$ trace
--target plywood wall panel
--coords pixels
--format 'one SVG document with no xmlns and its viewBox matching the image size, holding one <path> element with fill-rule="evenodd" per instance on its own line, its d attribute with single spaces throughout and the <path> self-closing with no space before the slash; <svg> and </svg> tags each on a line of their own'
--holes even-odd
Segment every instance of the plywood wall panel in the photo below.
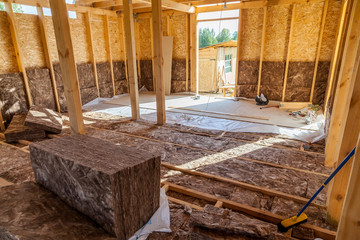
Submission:
<svg viewBox="0 0 360 240">
<path fill-rule="evenodd" d="M 78 63 L 83 63 L 90 62 L 89 46 L 88 42 L 87 33 L 85 22 L 85 15 L 81 13 L 75 13 L 77 14 L 77 18 L 70 18 L 70 24 L 71 34 L 74 52 L 75 57 L 75 61 Z"/>
<path fill-rule="evenodd" d="M 324 2 L 315 2 L 313 3 L 306 3 L 296 4 L 293 33 L 292 37 L 290 61 L 315 61 L 317 46 L 318 46 L 319 34 L 321 26 L 321 21 Z"/>
<path fill-rule="evenodd" d="M 10 33 L 9 24 L 7 17 L 6 12 L 0 11 L 0 74 L 11 73 L 18 72 L 17 60 L 16 59 L 15 52 Z"/>
<path fill-rule="evenodd" d="M 94 54 L 97 62 L 104 62 L 108 61 L 106 51 L 105 35 L 104 26 L 104 20 L 102 16 L 92 15 L 91 18 L 91 25 L 93 33 Z"/>
<path fill-rule="evenodd" d="M 180 15 L 172 16 L 170 21 L 171 27 L 171 34 L 174 38 L 173 47 L 173 59 L 185 59 L 186 57 L 186 14 L 182 15 Z"/>
<path fill-rule="evenodd" d="M 243 26 L 241 42 L 240 56 L 240 60 L 244 60 L 251 61 L 259 60 L 260 56 L 261 44 L 262 31 L 263 19 L 263 8 L 255 8 L 251 9 L 243 9 Z"/>
<path fill-rule="evenodd" d="M 139 54 L 139 58 L 142 60 L 151 60 L 152 58 L 151 36 L 150 28 L 150 18 L 143 18 L 141 19 L 136 19 L 139 33 L 139 42 L 140 46 L 139 47 L 140 50 Z"/>
<path fill-rule="evenodd" d="M 53 24 L 52 19 L 52 17 L 48 17 L 43 18 L 45 19 L 44 22 L 46 28 L 46 32 L 48 37 L 48 41 L 50 54 L 53 61 L 55 63 L 59 62 L 59 58 L 58 53 L 55 36 Z"/>
<path fill-rule="evenodd" d="M 24 59 L 24 64 L 26 68 L 33 67 L 46 67 L 46 63 L 45 61 L 43 45 L 42 45 L 39 22 L 37 15 L 23 14 L 15 13 L 15 19 L 17 27 L 19 39 L 19 44 L 23 53 Z"/>
<path fill-rule="evenodd" d="M 323 35 L 322 44 L 320 54 L 320 61 L 330 61 L 332 56 L 334 47 L 335 45 L 335 41 L 336 33 L 340 15 L 341 4 L 341 0 L 329 0 L 328 10 L 327 13 L 325 25 Z"/>
<path fill-rule="evenodd" d="M 120 38 L 120 30 L 118 19 L 113 17 L 109 17 L 109 34 L 111 47 L 112 57 L 113 61 L 120 61 L 124 59 L 122 59 L 121 46 L 122 42 Z"/>
<path fill-rule="evenodd" d="M 289 21 L 291 18 L 291 14 L 290 5 L 281 5 L 279 6 L 271 6 L 267 8 L 266 31 L 265 37 L 264 54 L 264 61 L 284 61 L 286 58 L 286 53 L 288 41 L 289 28 L 290 24 Z"/>
</svg>

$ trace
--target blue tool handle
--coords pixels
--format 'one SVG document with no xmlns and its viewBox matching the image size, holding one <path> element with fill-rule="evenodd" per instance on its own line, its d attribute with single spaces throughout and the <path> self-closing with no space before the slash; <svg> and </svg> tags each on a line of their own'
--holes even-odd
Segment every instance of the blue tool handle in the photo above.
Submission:
<svg viewBox="0 0 360 240">
<path fill-rule="evenodd" d="M 298 218 L 306 209 L 310 204 L 317 196 L 322 190 L 332 179 L 341 169 L 349 160 L 355 153 L 356 147 L 353 148 L 353 149 L 346 157 L 341 163 L 333 172 L 326 180 L 322 185 L 317 191 L 306 204 L 300 211 L 297 215 Z"/>
</svg>

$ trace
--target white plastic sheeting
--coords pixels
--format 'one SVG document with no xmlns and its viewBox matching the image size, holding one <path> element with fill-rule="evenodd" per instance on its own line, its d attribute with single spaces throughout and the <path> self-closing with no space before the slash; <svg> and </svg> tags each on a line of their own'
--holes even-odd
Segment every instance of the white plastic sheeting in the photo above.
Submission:
<svg viewBox="0 0 360 240">
<path fill-rule="evenodd" d="M 164 189 L 160 189 L 160 205 L 158 209 L 147 223 L 132 236 L 129 240 L 144 240 L 153 232 L 171 232 L 170 225 L 170 211 L 167 197 Z"/>
<path fill-rule="evenodd" d="M 306 126 L 306 129 L 285 127 L 274 125 L 248 122 L 211 117 L 191 114 L 192 113 L 184 113 L 167 111 L 166 120 L 167 118 L 167 123 L 174 124 L 179 124 L 191 127 L 203 128 L 205 129 L 235 132 L 271 133 L 284 135 L 290 138 L 306 142 L 315 142 L 325 138 L 324 127 L 325 118 L 319 114 L 317 121 L 311 124 Z M 131 106 L 124 106 L 116 104 L 105 103 L 107 102 L 125 96 L 123 95 L 112 97 L 111 99 L 101 98 L 96 99 L 83 106 L 83 110 L 106 113 L 126 117 L 131 117 Z M 140 115 L 141 119 L 153 122 L 156 122 L 156 110 L 148 108 L 140 108 Z M 317 130 L 308 130 L 310 129 L 319 129 Z"/>
</svg>

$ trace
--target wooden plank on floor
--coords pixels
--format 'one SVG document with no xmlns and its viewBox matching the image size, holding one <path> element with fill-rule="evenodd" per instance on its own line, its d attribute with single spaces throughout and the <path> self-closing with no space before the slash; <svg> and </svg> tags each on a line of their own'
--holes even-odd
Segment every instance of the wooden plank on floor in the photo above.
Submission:
<svg viewBox="0 0 360 240">
<path fill-rule="evenodd" d="M 246 205 L 222 198 L 216 196 L 191 189 L 175 184 L 166 181 L 161 183 L 169 186 L 169 190 L 200 199 L 207 201 L 217 203 L 215 202 L 219 201 L 223 202 L 223 207 L 239 211 L 246 214 L 256 218 L 273 224 L 277 224 L 288 217 L 281 216 L 276 214 Z M 336 236 L 336 232 L 305 223 L 300 226 L 314 231 L 315 237 L 323 238 L 325 240 L 333 240 Z"/>
</svg>

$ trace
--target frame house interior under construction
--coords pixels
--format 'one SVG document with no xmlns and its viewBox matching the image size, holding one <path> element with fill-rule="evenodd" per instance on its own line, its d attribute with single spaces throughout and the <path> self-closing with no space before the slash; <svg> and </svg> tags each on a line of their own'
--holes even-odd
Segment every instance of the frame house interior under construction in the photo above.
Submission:
<svg viewBox="0 0 360 240">
<path fill-rule="evenodd" d="M 169 205 L 171 232 L 151 232 L 147 239 L 360 239 L 360 191 L 356 190 L 360 180 L 360 153 L 359 149 L 306 210 L 308 221 L 281 234 L 276 224 L 298 212 L 354 147 L 360 148 L 360 1 L 353 0 L 77 0 L 71 5 L 62 0 L 0 0 L 5 9 L 0 12 L 0 239 L 128 239 L 148 221 L 158 206 L 160 185 L 166 194 Z M 199 93 L 199 67 L 198 22 L 227 19 L 197 19 L 202 13 L 238 10 L 238 32 L 234 97 L 212 98 Z M 97 206 L 108 203 L 82 193 L 74 200 L 69 200 L 72 178 L 91 178 L 90 173 L 106 167 L 117 168 L 116 159 L 145 159 L 148 155 L 153 162 L 142 170 L 128 170 L 127 177 L 110 181 L 114 203 L 107 221 L 87 211 L 91 202 Z M 41 140 L 27 139 L 26 134 L 14 141 L 7 141 L 6 135 L 18 114 L 30 114 L 33 106 L 52 110 L 63 119 L 61 134 L 47 132 Z M 55 160 L 73 155 L 75 165 L 82 156 L 89 156 L 90 169 L 84 175 L 74 174 L 66 182 L 69 172 L 79 167 L 72 166 L 65 170 L 49 160 L 54 152 Z M 293 114 L 309 105 L 322 109 L 317 113 L 324 123 L 311 130 L 306 123 L 294 120 Z M 273 108 L 259 109 L 254 99 L 262 93 L 268 97 Z M 38 14 L 27 14 L 14 11 L 14 5 L 32 6 Z M 55 170 L 51 177 L 60 176 L 57 181 L 41 180 L 52 166 Z M 108 183 L 104 180 L 99 187 L 90 187 L 92 196 L 96 195 Z M 99 144 L 85 152 L 87 142 Z M 150 194 L 155 200 L 148 204 Z M 86 203 L 76 204 L 79 198 Z M 314 141 L 313 135 L 322 136 Z M 85 134 L 84 144 L 79 143 Z M 48 157 L 38 161 L 44 154 Z"/>
</svg>

